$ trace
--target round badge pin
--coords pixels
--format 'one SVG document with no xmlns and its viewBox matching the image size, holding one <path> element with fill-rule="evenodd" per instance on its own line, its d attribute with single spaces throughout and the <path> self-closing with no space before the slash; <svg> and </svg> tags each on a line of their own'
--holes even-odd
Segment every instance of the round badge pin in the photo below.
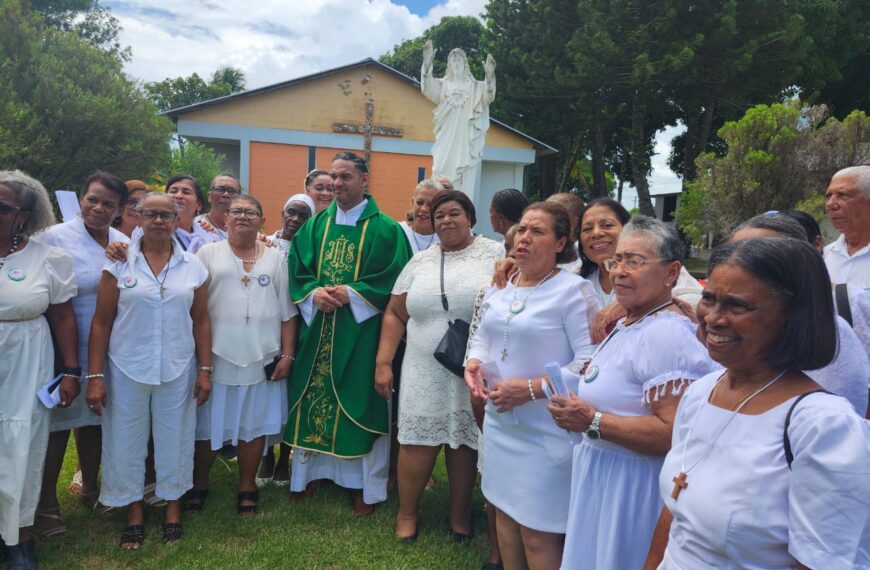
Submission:
<svg viewBox="0 0 870 570">
<path fill-rule="evenodd" d="M 19 282 L 24 280 L 26 278 L 26 274 L 24 270 L 20 268 L 16 268 L 8 271 L 8 277 L 13 281 Z"/>
<path fill-rule="evenodd" d="M 125 288 L 132 288 L 136 286 L 138 282 L 137 278 L 133 276 L 128 276 L 124 279 L 123 283 Z"/>
<path fill-rule="evenodd" d="M 590 383 L 596 379 L 599 373 L 599 369 L 597 365 L 593 365 L 589 367 L 584 375 L 584 383 Z"/>
<path fill-rule="evenodd" d="M 271 281 L 271 280 L 269 276 L 270 275 L 262 274 L 258 277 L 258 281 L 259 285 L 264 287 L 269 285 Z"/>
</svg>

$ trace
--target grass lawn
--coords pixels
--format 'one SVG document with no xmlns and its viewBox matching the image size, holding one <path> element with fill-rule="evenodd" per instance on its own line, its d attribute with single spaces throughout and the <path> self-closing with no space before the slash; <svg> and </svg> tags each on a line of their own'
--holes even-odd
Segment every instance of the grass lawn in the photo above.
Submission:
<svg viewBox="0 0 870 570">
<path fill-rule="evenodd" d="M 323 486 L 314 498 L 300 504 L 292 504 L 286 488 L 271 486 L 261 489 L 260 512 L 250 519 L 241 519 L 235 513 L 236 464 L 216 462 L 211 474 L 211 489 L 204 512 L 194 515 L 184 514 L 185 537 L 180 543 L 167 547 L 162 544 L 160 528 L 164 512 L 159 508 L 146 508 L 146 542 L 138 552 L 123 552 L 118 545 L 120 533 L 126 521 L 126 512 L 122 509 L 103 515 L 90 512 L 65 490 L 76 463 L 74 446 L 71 442 L 59 484 L 61 508 L 69 530 L 64 536 L 47 539 L 36 538 L 40 567 L 45 569 L 112 568 L 251 568 L 276 569 L 289 568 L 312 569 L 480 569 L 488 554 L 483 498 L 478 489 L 474 498 L 476 537 L 469 543 L 455 546 L 449 534 L 447 482 L 442 453 L 435 471 L 438 487 L 425 493 L 421 504 L 420 539 L 415 545 L 402 545 L 394 535 L 394 517 L 397 510 L 397 498 L 393 496 L 369 517 L 361 518 L 351 512 L 348 492 L 332 485 Z"/>
</svg>

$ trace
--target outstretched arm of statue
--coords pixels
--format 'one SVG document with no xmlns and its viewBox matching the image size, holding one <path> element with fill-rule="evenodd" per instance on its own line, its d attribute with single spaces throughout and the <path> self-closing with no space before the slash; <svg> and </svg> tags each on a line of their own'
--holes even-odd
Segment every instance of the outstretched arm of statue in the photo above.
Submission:
<svg viewBox="0 0 870 570">
<path fill-rule="evenodd" d="M 486 89 L 486 96 L 490 104 L 495 98 L 496 89 L 495 68 L 495 60 L 491 54 L 488 54 L 485 65 L 484 65 Z"/>
<path fill-rule="evenodd" d="M 423 51 L 423 60 L 421 72 L 421 77 L 424 76 L 431 75 L 433 66 L 434 56 L 434 48 L 431 40 L 428 40 L 424 46 Z"/>
</svg>

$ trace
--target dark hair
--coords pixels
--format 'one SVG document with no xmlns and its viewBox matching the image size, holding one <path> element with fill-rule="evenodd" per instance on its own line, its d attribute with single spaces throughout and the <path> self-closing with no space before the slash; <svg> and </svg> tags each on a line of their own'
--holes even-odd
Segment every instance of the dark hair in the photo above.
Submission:
<svg viewBox="0 0 870 570">
<path fill-rule="evenodd" d="M 322 170 L 318 169 L 314 169 L 307 173 L 304 179 L 304 187 L 306 188 L 311 185 L 314 179 L 320 176 L 330 176 L 329 172 Z"/>
<path fill-rule="evenodd" d="M 561 264 L 568 263 L 576 260 L 577 256 L 569 238 L 570 232 L 570 218 L 567 210 L 562 204 L 555 202 L 545 201 L 535 203 L 528 206 L 523 212 L 523 217 L 527 212 L 538 211 L 542 211 L 550 215 L 553 221 L 552 227 L 557 240 L 563 237 L 567 239 L 566 243 L 562 250 L 556 254 L 556 263 Z"/>
<path fill-rule="evenodd" d="M 586 212 L 593 207 L 599 206 L 607 208 L 612 211 L 621 224 L 624 226 L 630 221 L 631 217 L 630 213 L 618 202 L 610 198 L 603 197 L 592 200 L 586 204 L 581 213 L 580 218 L 580 227 L 577 229 L 582 233 L 582 228 L 583 218 Z M 580 271 L 580 275 L 585 278 L 589 277 L 597 268 L 597 264 L 588 259 L 583 251 L 582 244 L 579 248 L 579 253 L 582 263 Z"/>
<path fill-rule="evenodd" d="M 791 209 L 782 211 L 779 213 L 790 218 L 791 218 L 800 223 L 807 235 L 808 240 L 810 244 L 815 247 L 817 239 L 821 237 L 821 230 L 817 221 L 808 213 L 798 210 Z"/>
<path fill-rule="evenodd" d="M 453 201 L 457 202 L 464 211 L 470 222 L 472 228 L 476 223 L 476 214 L 474 206 L 472 202 L 465 193 L 455 190 L 437 192 L 430 205 L 430 210 L 433 220 L 436 210 L 442 205 L 447 202 Z"/>
<path fill-rule="evenodd" d="M 834 358 L 837 348 L 837 326 L 835 321 L 829 274 L 821 257 L 807 241 L 786 237 L 765 237 L 726 243 L 713 251 L 709 263 L 709 275 L 720 265 L 730 265 L 741 268 L 766 284 L 781 303 L 785 320 L 781 334 L 762 361 L 774 368 L 786 368 L 790 370 L 815 370 L 828 365 Z"/>
<path fill-rule="evenodd" d="M 232 203 L 239 201 L 245 202 L 256 207 L 261 217 L 263 216 L 263 209 L 261 203 L 253 196 L 249 194 L 239 194 L 231 200 L 230 206 L 232 206 Z"/>
<path fill-rule="evenodd" d="M 499 191 L 494 194 L 491 202 L 491 206 L 495 211 L 503 216 L 513 224 L 518 222 L 529 203 L 528 200 L 522 192 L 516 189 L 508 188 Z"/>
<path fill-rule="evenodd" d="M 195 190 L 195 194 L 200 205 L 204 207 L 205 203 L 200 186 L 197 180 L 191 175 L 183 173 L 179 173 L 171 177 L 166 183 L 164 190 L 168 192 L 171 186 L 180 181 L 184 180 L 189 181 Z"/>
<path fill-rule="evenodd" d="M 127 187 L 121 179 L 107 172 L 98 170 L 88 177 L 83 187 L 82 198 L 87 194 L 90 185 L 96 182 L 101 184 L 119 197 L 119 207 L 124 205 L 127 201 L 129 195 Z"/>
<path fill-rule="evenodd" d="M 340 160 L 349 161 L 353 162 L 355 169 L 364 174 L 368 172 L 368 165 L 364 159 L 352 152 L 343 151 L 345 152 L 340 152 L 333 157 L 333 162 Z"/>
<path fill-rule="evenodd" d="M 554 202 L 560 204 L 565 207 L 570 217 L 577 217 L 578 221 L 578 225 L 584 209 L 583 201 L 575 194 L 569 191 L 570 192 L 562 192 L 553 194 L 548 197 L 546 201 Z"/>
<path fill-rule="evenodd" d="M 808 238 L 807 234 L 800 223 L 791 217 L 779 212 L 770 212 L 757 215 L 740 224 L 733 230 L 729 237 L 730 242 L 738 232 L 744 229 L 760 229 L 774 232 L 784 237 L 788 237 L 807 242 Z"/>
</svg>

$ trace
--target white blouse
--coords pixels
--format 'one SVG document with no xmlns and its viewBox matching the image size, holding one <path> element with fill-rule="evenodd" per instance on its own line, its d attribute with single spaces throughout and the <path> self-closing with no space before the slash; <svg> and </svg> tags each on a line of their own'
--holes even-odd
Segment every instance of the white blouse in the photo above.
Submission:
<svg viewBox="0 0 870 570">
<path fill-rule="evenodd" d="M 195 353 L 192 319 L 190 313 L 195 290 L 204 284 L 208 276 L 206 269 L 195 255 L 182 249 L 173 238 L 173 252 L 168 262 L 158 276 L 154 276 L 140 249 L 139 241 L 135 239 L 129 248 L 128 261 L 107 264 L 104 270 L 116 278 L 119 292 L 117 311 L 109 342 L 108 357 L 131 380 L 145 384 L 156 385 L 174 380 L 184 373 Z M 160 294 L 160 281 L 165 287 L 164 298 Z"/>
<path fill-rule="evenodd" d="M 30 240 L 22 248 L 3 259 L 4 264 L 0 271 L 0 321 L 22 321 L 36 318 L 44 314 L 50 304 L 62 304 L 76 295 L 77 291 L 71 256 L 62 250 L 37 241 Z"/>
<path fill-rule="evenodd" d="M 72 305 L 75 313 L 78 332 L 78 356 L 80 365 L 83 369 L 87 368 L 88 337 L 96 306 L 96 298 L 98 286 L 106 260 L 105 250 L 88 232 L 83 221 L 78 215 L 69 221 L 52 226 L 34 236 L 35 240 L 65 250 L 72 258 L 78 294 L 72 298 Z M 130 243 L 128 237 L 114 228 L 109 228 L 108 242 Z"/>
<path fill-rule="evenodd" d="M 250 272 L 245 272 L 241 260 L 234 255 L 226 239 L 203 247 L 196 255 L 209 272 L 208 289 L 208 306 L 212 332 L 212 351 L 218 358 L 214 360 L 216 382 L 238 386 L 255 384 L 265 379 L 261 366 L 249 367 L 280 354 L 281 344 L 281 323 L 298 314 L 295 305 L 290 301 L 287 264 L 282 254 L 276 248 L 264 247 L 262 256 L 256 262 Z"/>
<path fill-rule="evenodd" d="M 660 477 L 661 495 L 673 516 L 664 568 L 685 570 L 722 569 L 791 569 L 799 562 L 811 568 L 824 570 L 870 568 L 870 425 L 853 411 L 849 403 L 841 397 L 820 393 L 807 396 L 795 407 L 787 435 L 795 457 L 790 470 L 785 459 L 783 431 L 787 414 L 795 399 L 791 399 L 759 415 L 736 414 L 724 430 L 733 413 L 707 403 L 714 384 L 724 371 L 717 370 L 691 385 L 680 403 L 673 432 L 672 448 L 665 460 Z M 673 500 L 674 476 L 687 470 L 686 486 Z"/>
<path fill-rule="evenodd" d="M 413 253 L 415 254 L 426 250 L 436 243 L 440 242 L 438 235 L 434 232 L 429 235 L 420 234 L 414 231 L 412 225 L 406 221 L 401 221 L 399 224 L 405 233 Z"/>
</svg>

